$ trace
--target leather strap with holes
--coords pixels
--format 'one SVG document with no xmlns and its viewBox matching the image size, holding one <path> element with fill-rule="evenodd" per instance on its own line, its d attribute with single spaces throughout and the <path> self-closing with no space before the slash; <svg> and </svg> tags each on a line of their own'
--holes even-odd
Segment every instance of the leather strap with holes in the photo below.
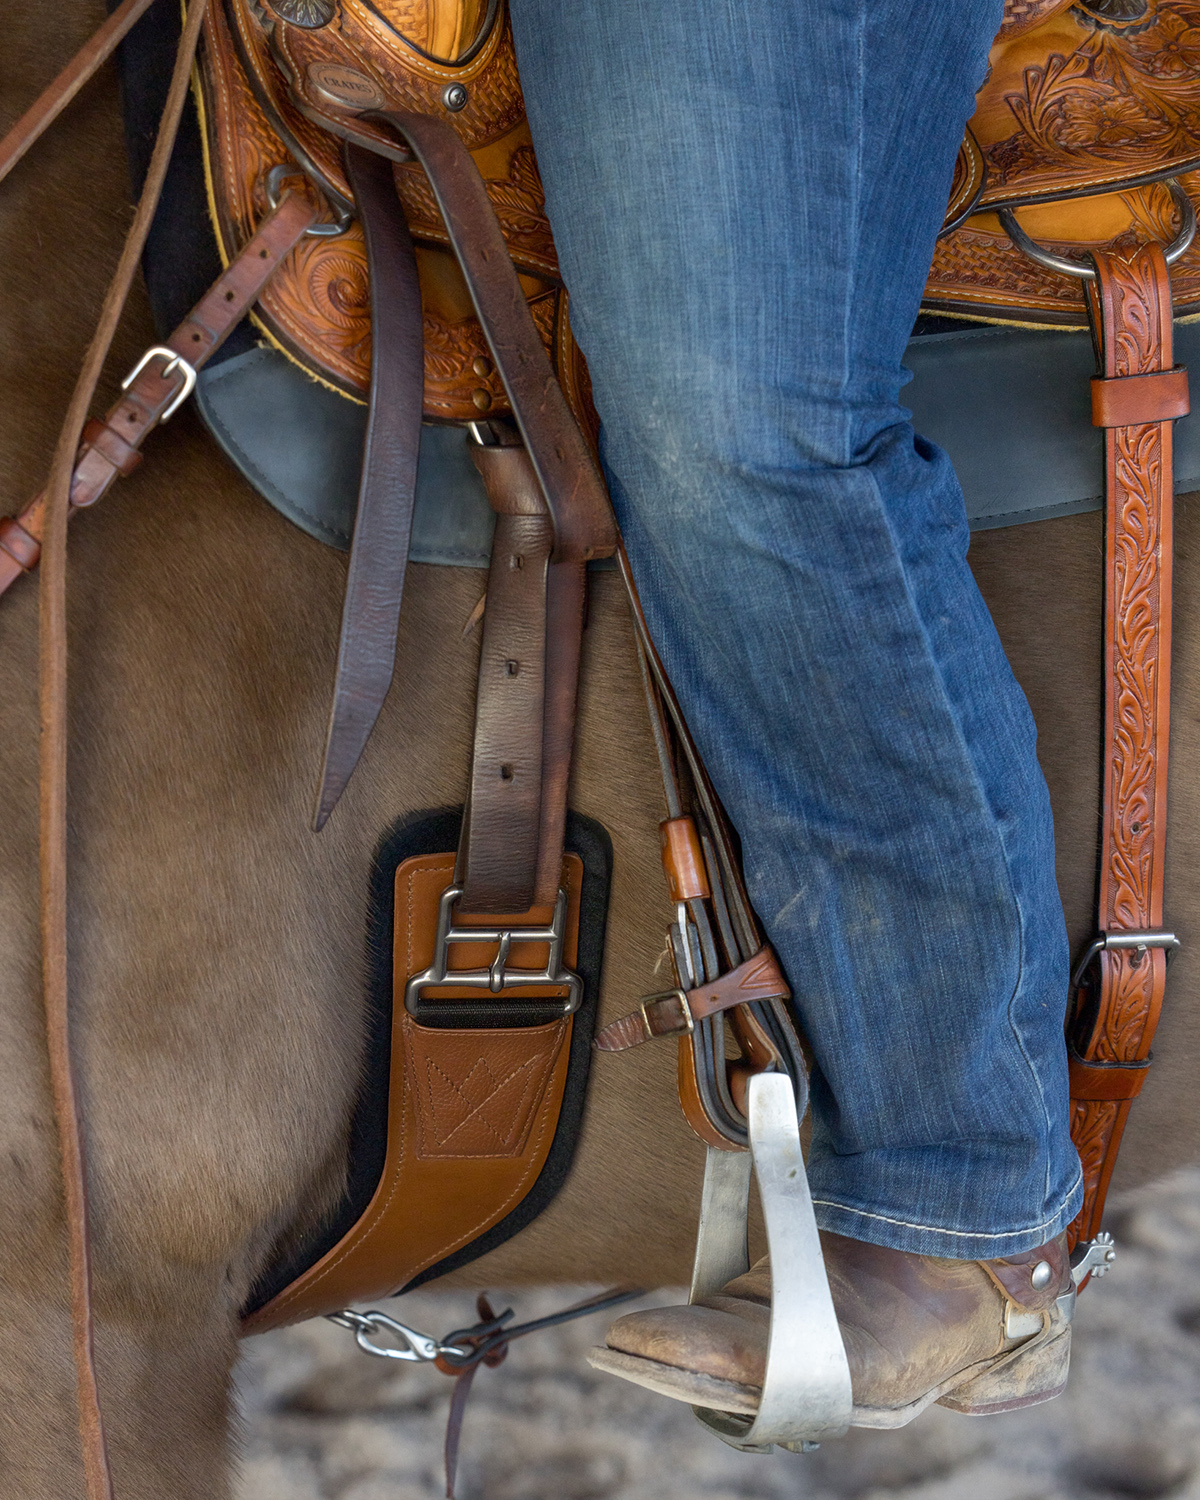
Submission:
<svg viewBox="0 0 1200 1500">
<path fill-rule="evenodd" d="M 1149 244 L 1126 255 L 1095 253 L 1096 280 L 1087 286 L 1102 368 L 1093 385 L 1094 422 L 1105 429 L 1107 504 L 1105 562 L 1105 709 L 1099 928 L 1107 936 L 1160 930 L 1163 919 L 1170 677 L 1173 483 L 1172 420 L 1188 411 L 1186 372 L 1173 366 L 1170 275 L 1160 245 Z M 1163 999 L 1167 954 L 1162 947 L 1101 949 L 1093 982 L 1083 990 L 1069 1028 L 1072 1135 L 1083 1165 L 1085 1203 L 1071 1230 L 1073 1243 L 1095 1235 L 1132 1099 L 1141 1088 Z"/>
<path fill-rule="evenodd" d="M 300 195 L 288 195 L 260 226 L 254 236 L 162 346 L 195 370 L 201 368 L 240 322 L 280 264 L 316 219 L 316 209 Z M 181 365 L 166 374 L 169 358 L 164 352 L 151 358 L 103 419 L 93 419 L 86 424 L 71 480 L 69 513 L 96 503 L 117 478 L 129 474 L 141 460 L 140 447 L 179 395 L 187 374 Z M 40 560 L 46 498 L 43 491 L 16 517 L 0 518 L 0 595 L 24 572 L 32 570 Z"/>
</svg>

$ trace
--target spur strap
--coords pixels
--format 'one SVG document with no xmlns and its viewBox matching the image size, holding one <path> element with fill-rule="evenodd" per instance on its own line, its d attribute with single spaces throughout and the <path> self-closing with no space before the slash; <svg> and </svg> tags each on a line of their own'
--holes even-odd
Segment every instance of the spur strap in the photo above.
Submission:
<svg viewBox="0 0 1200 1500">
<path fill-rule="evenodd" d="M 391 684 L 413 516 L 421 428 L 424 348 L 420 290 L 412 241 L 394 184 L 390 162 L 349 143 L 344 152 L 367 248 L 371 302 L 372 355 L 369 420 L 344 604 L 334 691 L 314 824 L 320 831 L 353 773 L 384 703 Z"/>
<path fill-rule="evenodd" d="M 289 194 L 265 220 L 252 238 L 164 344 L 147 351 L 119 399 L 102 419 L 92 419 L 84 428 L 70 483 L 68 515 L 97 502 L 117 478 L 130 474 L 141 460 L 140 447 L 152 430 L 169 417 L 194 384 L 195 374 L 212 356 L 253 305 L 265 284 L 316 219 L 316 211 L 302 196 Z M 35 569 L 40 558 L 48 492 L 42 492 L 16 517 L 0 518 L 0 595 L 23 573 Z"/>
<path fill-rule="evenodd" d="M 1143 1084 L 1163 999 L 1168 952 L 1176 940 L 1162 931 L 1170 684 L 1173 476 L 1171 420 L 1187 412 L 1186 372 L 1173 366 L 1171 278 L 1160 245 L 1152 243 L 1125 255 L 1094 253 L 1096 279 L 1086 285 L 1102 371 L 1093 382 L 1094 423 L 1105 428 L 1107 508 L 1105 562 L 1105 716 L 1099 912 L 1100 934 L 1089 953 L 1099 966 L 1079 996 L 1068 1028 L 1072 1133 L 1084 1169 L 1085 1203 L 1071 1230 L 1074 1243 L 1095 1235 L 1131 1103 Z"/>
</svg>

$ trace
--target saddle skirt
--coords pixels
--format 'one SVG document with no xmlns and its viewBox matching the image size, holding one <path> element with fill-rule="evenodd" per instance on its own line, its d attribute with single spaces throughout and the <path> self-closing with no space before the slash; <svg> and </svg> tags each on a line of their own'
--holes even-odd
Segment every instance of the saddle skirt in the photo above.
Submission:
<svg viewBox="0 0 1200 1500">
<path fill-rule="evenodd" d="M 348 211 L 353 200 L 338 140 L 339 121 L 353 114 L 358 133 L 375 135 L 383 154 L 393 157 L 395 181 L 416 246 L 422 297 L 425 353 L 425 417 L 434 421 L 466 422 L 509 414 L 509 406 L 427 177 L 387 131 L 376 129 L 360 113 L 376 109 L 412 110 L 441 117 L 454 126 L 482 174 L 536 325 L 573 413 L 593 439 L 598 431 L 586 368 L 575 344 L 518 80 L 510 20 L 501 0 L 283 0 L 269 8 L 252 0 L 228 0 L 209 6 L 198 89 L 211 210 L 222 256 L 227 260 L 244 245 L 282 185 L 271 170 L 292 161 L 311 169 L 286 180 L 289 190 L 313 193 L 312 176 L 326 188 L 324 209 Z M 366 247 L 359 223 L 351 217 L 339 233 L 305 239 L 262 295 L 254 316 L 262 334 L 317 379 L 354 399 L 365 400 L 370 378 L 370 308 Z"/>
</svg>

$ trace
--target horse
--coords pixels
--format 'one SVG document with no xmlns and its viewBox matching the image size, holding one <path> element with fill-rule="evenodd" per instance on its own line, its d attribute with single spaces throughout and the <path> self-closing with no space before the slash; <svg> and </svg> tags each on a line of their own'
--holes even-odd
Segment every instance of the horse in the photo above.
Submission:
<svg viewBox="0 0 1200 1500">
<path fill-rule="evenodd" d="M 151 442 L 144 467 L 71 528 L 70 916 L 74 1042 L 89 1156 L 98 1370 L 120 1500 L 227 1496 L 231 1477 L 230 1374 L 238 1348 L 239 1312 L 264 1265 L 317 1224 L 343 1190 L 349 1125 L 366 1035 L 362 914 L 372 852 L 384 828 L 402 812 L 461 803 L 468 768 L 482 573 L 413 563 L 402 616 L 397 681 L 362 765 L 324 832 L 309 832 L 309 806 L 327 715 L 346 562 L 263 505 L 186 408 Z M 63 1217 L 40 1001 L 37 854 L 37 584 L 26 578 L 0 601 L 0 1024 L 3 1224 L 0 1228 L 0 1495 L 44 1500 L 80 1491 Z M 43 482 L 59 421 L 128 218 L 129 194 L 116 86 L 105 74 L 0 189 L 4 281 L 0 369 L 5 511 L 16 511 Z M 676 1107 L 673 1048 L 596 1057 L 574 1167 L 556 1200 L 518 1236 L 437 1283 L 462 1286 L 686 1280 L 704 1156 Z M 1035 715 L 1056 818 L 1060 882 L 1074 947 L 1091 937 L 1099 782 L 1101 545 L 1099 517 L 1086 513 L 976 535 L 970 558 Z M 604 823 L 614 842 L 614 870 L 600 1020 L 671 980 L 663 936 L 671 917 L 657 851 L 662 797 L 625 600 L 615 573 L 595 574 L 585 645 L 572 807 Z M 1200 873 L 1193 809 L 1200 780 L 1200 495 L 1178 502 L 1175 706 L 1168 901 L 1185 946 Z M 1200 1157 L 1190 1062 L 1200 1047 L 1196 969 L 1186 947 L 1173 970 L 1154 1071 L 1127 1133 L 1116 1185 L 1127 1187 Z M 6 18 L 7 91 L 0 131 L 95 28 L 103 8 L 93 0 L 51 8 L 19 0 Z M 133 301 L 99 399 L 155 340 L 145 300 Z"/>
</svg>

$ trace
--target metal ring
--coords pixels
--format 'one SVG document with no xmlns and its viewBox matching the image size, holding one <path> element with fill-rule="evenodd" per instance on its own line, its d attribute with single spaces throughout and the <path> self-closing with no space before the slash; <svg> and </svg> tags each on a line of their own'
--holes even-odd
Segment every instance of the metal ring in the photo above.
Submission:
<svg viewBox="0 0 1200 1500">
<path fill-rule="evenodd" d="M 1062 256 L 1046 249 L 1033 240 L 1020 226 L 1012 208 L 1000 208 L 997 213 L 1002 225 L 1016 247 L 1031 260 L 1047 269 L 1082 280 L 1094 280 L 1096 273 L 1092 267 L 1073 257 Z M 1164 181 L 1181 215 L 1180 228 L 1170 243 L 1164 249 L 1165 260 L 1169 266 L 1179 259 L 1192 244 L 1197 228 L 1197 219 L 1194 205 L 1186 192 L 1175 178 L 1169 178 Z"/>
<path fill-rule="evenodd" d="M 265 193 L 269 208 L 273 211 L 278 208 L 280 199 L 280 188 L 283 181 L 290 177 L 309 176 L 302 167 L 290 161 L 276 165 L 269 170 L 265 183 Z M 343 213 L 336 221 L 313 224 L 304 232 L 307 237 L 336 237 L 346 232 L 352 222 L 353 214 Z"/>
</svg>

